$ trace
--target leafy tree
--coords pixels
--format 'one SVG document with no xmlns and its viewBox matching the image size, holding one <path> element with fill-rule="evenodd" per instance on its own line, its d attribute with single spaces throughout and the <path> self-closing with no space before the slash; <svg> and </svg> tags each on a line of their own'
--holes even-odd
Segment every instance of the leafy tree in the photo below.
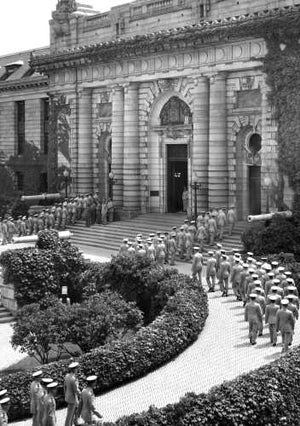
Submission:
<svg viewBox="0 0 300 426">
<path fill-rule="evenodd" d="M 66 305 L 53 296 L 42 300 L 41 303 L 36 303 L 25 306 L 18 311 L 16 321 L 13 326 L 12 346 L 33 357 L 43 364 L 48 363 L 50 355 L 58 361 L 64 352 L 73 356 L 77 355 L 78 350 L 68 344 L 72 343 L 80 347 L 83 353 L 113 340 L 132 334 L 142 326 L 143 315 L 133 302 L 127 303 L 119 294 L 106 291 L 100 295 L 94 295 L 82 304 Z"/>
<path fill-rule="evenodd" d="M 39 361 L 40 363 L 45 364 L 49 362 L 50 351 L 57 361 L 59 360 L 64 349 L 68 333 L 69 311 L 67 306 L 52 298 L 48 300 L 48 304 L 47 309 L 40 309 L 44 306 L 37 303 L 25 306 L 17 312 L 16 322 L 13 325 L 13 335 L 11 341 L 13 347 L 18 348 L 21 352 L 26 353 Z M 47 305 L 45 298 L 42 304 Z"/>
</svg>

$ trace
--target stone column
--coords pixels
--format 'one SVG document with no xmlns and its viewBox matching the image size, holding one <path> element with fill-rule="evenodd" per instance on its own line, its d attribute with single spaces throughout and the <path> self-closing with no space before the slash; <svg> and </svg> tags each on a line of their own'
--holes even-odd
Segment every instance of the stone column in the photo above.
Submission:
<svg viewBox="0 0 300 426">
<path fill-rule="evenodd" d="M 79 110 L 78 147 L 78 154 L 77 183 L 78 192 L 82 193 L 91 192 L 93 189 L 93 145 L 92 122 L 92 90 L 88 89 L 84 89 L 79 96 Z"/>
<path fill-rule="evenodd" d="M 125 87 L 124 106 L 124 166 L 123 171 L 124 175 L 123 202 L 124 212 L 129 216 L 135 215 L 140 209 L 140 166 L 139 143 L 139 118 L 138 95 L 139 93 L 138 84 L 132 83 Z"/>
<path fill-rule="evenodd" d="M 119 86 L 113 87 L 112 106 L 112 170 L 114 177 L 115 182 L 113 185 L 113 198 L 114 204 L 117 209 L 123 207 L 123 176 L 124 154 L 124 92 L 123 87 Z"/>
<path fill-rule="evenodd" d="M 198 193 L 198 211 L 208 209 L 208 173 L 209 151 L 209 85 L 207 77 L 200 77 L 195 80 L 195 84 L 193 93 L 194 97 L 193 104 L 193 133 L 192 156 L 192 183 L 198 182 L 202 185 Z"/>
<path fill-rule="evenodd" d="M 208 189 L 209 207 L 214 207 L 218 208 L 228 206 L 228 166 L 227 143 L 227 116 L 226 93 L 226 73 L 221 73 L 211 78 L 210 89 L 210 111 L 209 134 L 209 171 L 208 175 L 209 179 Z"/>
</svg>

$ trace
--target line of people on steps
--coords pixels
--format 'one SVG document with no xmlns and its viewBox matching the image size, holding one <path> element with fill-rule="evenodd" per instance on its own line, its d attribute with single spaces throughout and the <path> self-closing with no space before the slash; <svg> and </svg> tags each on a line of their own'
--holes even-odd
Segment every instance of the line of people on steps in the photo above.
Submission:
<svg viewBox="0 0 300 426">
<path fill-rule="evenodd" d="M 112 223 L 114 215 L 114 208 L 113 201 L 109 198 L 100 200 L 98 193 L 91 194 L 79 195 L 73 198 L 67 198 L 61 203 L 57 203 L 44 209 L 38 213 L 30 213 L 26 216 L 19 215 L 15 221 L 12 216 L 0 217 L 0 239 L 3 245 L 12 243 L 14 236 L 22 237 L 23 236 L 36 235 L 39 231 L 48 229 L 65 230 L 67 226 L 74 225 L 79 220 L 84 220 L 87 227 L 96 224 L 101 224 L 106 225 L 108 221 Z"/>
<path fill-rule="evenodd" d="M 175 260 L 178 259 L 192 262 L 194 253 L 193 249 L 196 245 L 198 252 L 203 253 L 205 242 L 209 242 L 211 245 L 215 245 L 215 241 L 217 237 L 223 239 L 224 233 L 225 221 L 216 220 L 213 209 L 210 214 L 200 213 L 196 221 L 185 219 L 183 225 L 178 228 L 175 225 L 170 231 L 151 233 L 147 236 L 138 233 L 133 241 L 126 237 L 121 244 L 119 250 L 119 255 L 129 255 L 141 257 L 148 257 L 162 266 L 165 264 L 175 265 Z M 232 208 L 232 222 L 230 222 L 230 232 L 233 232 L 235 221 L 235 213 Z M 225 214 L 222 208 L 219 213 L 222 218 Z"/>
</svg>

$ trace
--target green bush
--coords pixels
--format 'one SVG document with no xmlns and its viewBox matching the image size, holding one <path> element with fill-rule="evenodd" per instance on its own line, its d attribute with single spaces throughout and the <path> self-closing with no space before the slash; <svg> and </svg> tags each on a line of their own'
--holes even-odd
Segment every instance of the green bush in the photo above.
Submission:
<svg viewBox="0 0 300 426">
<path fill-rule="evenodd" d="M 300 223 L 299 216 L 295 214 L 292 218 L 285 218 L 279 215 L 277 215 L 270 221 L 258 223 L 253 225 L 242 234 L 242 240 L 245 251 L 252 251 L 256 255 L 264 255 L 270 253 L 278 254 L 282 252 L 289 253 L 287 252 L 294 253 L 296 260 L 300 260 Z"/>
<path fill-rule="evenodd" d="M 136 334 L 123 340 L 114 341 L 85 354 L 78 358 L 80 365 L 79 377 L 82 387 L 84 377 L 95 372 L 98 376 L 96 387 L 96 393 L 102 393 L 128 381 L 139 378 L 169 361 L 180 353 L 196 340 L 204 325 L 208 314 L 207 295 L 199 284 L 185 275 L 177 274 L 175 285 L 177 289 L 169 299 L 158 317 L 146 327 L 142 327 Z M 13 420 L 29 415 L 29 386 L 31 379 L 31 371 L 22 373 L 11 374 L 2 378 L 1 386 L 8 389 L 11 397 L 11 406 L 8 417 Z M 60 361 L 43 366 L 44 375 L 50 376 L 59 382 L 58 406 L 63 405 L 63 382 L 69 361 Z"/>
<path fill-rule="evenodd" d="M 150 407 L 148 411 L 123 417 L 114 423 L 104 423 L 104 426 L 148 426 L 152 425 L 161 426 L 213 426 L 281 426 L 294 426 L 299 425 L 300 411 L 300 348 L 298 347 L 285 356 L 270 364 L 213 388 L 206 394 L 196 395 L 192 393 L 188 394 L 175 404 L 170 404 L 163 408 Z"/>
<path fill-rule="evenodd" d="M 178 275 L 176 269 L 160 269 L 157 264 L 146 258 L 133 258 L 130 256 L 118 256 L 112 258 L 111 262 L 104 264 L 101 269 L 101 273 L 97 275 L 98 271 L 92 265 L 93 270 L 95 269 L 96 277 L 92 281 L 94 287 L 98 293 L 106 289 L 119 292 L 126 300 L 135 302 L 144 313 L 146 324 L 150 323 L 157 315 L 165 305 L 169 297 L 173 295 L 179 287 L 177 280 Z"/>
<path fill-rule="evenodd" d="M 15 296 L 19 307 L 33 303 L 38 303 L 45 297 L 52 295 L 59 296 L 63 285 L 68 286 L 69 296 L 73 302 L 80 302 L 82 299 L 82 288 L 79 281 L 80 274 L 85 268 L 86 263 L 76 247 L 72 246 L 69 242 L 64 241 L 58 244 L 56 248 L 45 250 L 34 248 L 28 248 L 4 251 L 0 256 L 0 263 L 4 270 L 3 273 L 4 283 L 9 284 L 14 284 L 15 290 Z M 53 242 L 51 235 L 51 231 L 43 231 L 43 235 L 47 234 L 50 237 L 43 238 L 43 244 L 52 246 Z"/>
<path fill-rule="evenodd" d="M 13 326 L 12 346 L 33 357 L 43 364 L 47 364 L 50 359 L 59 360 L 64 352 L 75 356 L 69 343 L 75 344 L 74 349 L 78 353 L 78 345 L 83 353 L 102 345 L 113 339 L 122 338 L 129 333 L 135 333 L 142 325 L 143 315 L 134 303 L 125 301 L 118 293 L 106 292 L 92 296 L 81 304 L 66 305 L 54 298 L 48 299 L 43 299 L 43 303 L 38 303 L 27 305 L 18 310 L 16 321 Z"/>
</svg>

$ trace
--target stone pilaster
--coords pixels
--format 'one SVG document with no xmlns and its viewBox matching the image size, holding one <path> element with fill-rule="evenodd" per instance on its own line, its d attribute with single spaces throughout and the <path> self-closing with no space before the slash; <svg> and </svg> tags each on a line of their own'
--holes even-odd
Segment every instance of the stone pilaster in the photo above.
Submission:
<svg viewBox="0 0 300 426">
<path fill-rule="evenodd" d="M 113 186 L 113 197 L 114 205 L 118 208 L 123 207 L 123 178 L 124 156 L 124 91 L 123 87 L 119 86 L 114 86 L 112 94 L 112 171 L 114 175 L 115 182 Z"/>
<path fill-rule="evenodd" d="M 78 163 L 77 173 L 78 185 L 77 183 L 78 192 L 82 193 L 91 192 L 93 189 L 93 149 L 92 118 L 92 90 L 88 90 L 84 89 L 79 96 L 79 113 L 78 144 Z"/>
<path fill-rule="evenodd" d="M 125 87 L 124 106 L 124 162 L 123 173 L 124 175 L 123 180 L 124 184 L 123 191 L 123 203 L 124 211 L 130 216 L 136 214 L 140 209 L 140 166 L 139 143 L 139 117 L 138 98 L 139 88 L 137 84 L 132 84 L 132 83 Z"/>
<path fill-rule="evenodd" d="M 203 209 L 208 210 L 208 174 L 209 152 L 209 82 L 207 77 L 200 77 L 195 80 L 195 84 L 193 94 L 194 97 L 193 102 L 193 135 L 192 158 L 192 181 L 200 183 L 201 187 L 198 193 L 198 211 Z"/>
<path fill-rule="evenodd" d="M 208 179 L 209 177 L 208 191 L 209 207 L 214 207 L 218 208 L 223 207 L 227 207 L 228 203 L 228 165 L 227 142 L 227 116 L 226 93 L 226 73 L 218 74 L 211 78 L 210 85 L 210 101 L 209 134 L 209 166 Z"/>
</svg>

